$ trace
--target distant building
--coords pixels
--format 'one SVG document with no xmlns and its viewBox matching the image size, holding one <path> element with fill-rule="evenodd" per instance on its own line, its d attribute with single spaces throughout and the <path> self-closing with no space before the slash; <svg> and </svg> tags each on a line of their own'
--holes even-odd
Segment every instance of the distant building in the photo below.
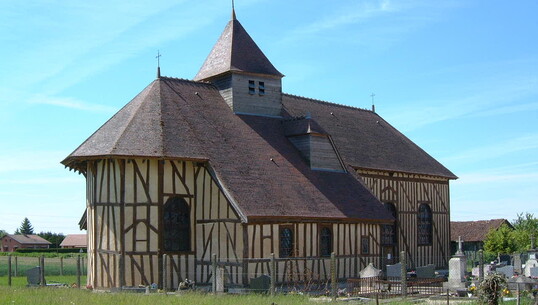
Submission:
<svg viewBox="0 0 538 305">
<path fill-rule="evenodd" d="M 2 252 L 13 252 L 19 249 L 48 249 L 51 244 L 50 242 L 37 235 L 21 234 L 16 235 L 12 235 L 8 234 L 2 238 L 1 242 L 2 246 Z"/>
<path fill-rule="evenodd" d="M 85 234 L 70 234 L 65 237 L 65 238 L 60 245 L 61 248 L 75 248 L 86 249 L 87 247 L 87 235 Z"/>
<path fill-rule="evenodd" d="M 459 222 L 452 221 L 450 226 L 451 230 L 451 245 L 452 253 L 455 253 L 457 246 L 458 237 L 461 237 L 463 241 L 462 246 L 464 252 L 469 251 L 471 252 L 483 249 L 484 240 L 486 239 L 486 235 L 492 230 L 497 230 L 504 224 L 505 224 L 512 228 L 512 226 L 508 220 L 504 219 L 493 219 L 491 220 L 465 221 Z"/>
</svg>

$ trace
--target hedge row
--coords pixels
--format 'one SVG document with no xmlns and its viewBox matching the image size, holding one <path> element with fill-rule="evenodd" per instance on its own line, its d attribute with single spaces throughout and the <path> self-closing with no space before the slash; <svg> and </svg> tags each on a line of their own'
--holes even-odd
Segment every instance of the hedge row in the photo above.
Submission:
<svg viewBox="0 0 538 305">
<path fill-rule="evenodd" d="M 80 251 L 81 249 L 73 248 L 58 248 L 38 249 L 24 248 L 20 248 L 15 251 L 15 252 L 20 253 L 81 253 Z M 82 249 L 83 253 L 86 253 L 86 249 Z"/>
</svg>

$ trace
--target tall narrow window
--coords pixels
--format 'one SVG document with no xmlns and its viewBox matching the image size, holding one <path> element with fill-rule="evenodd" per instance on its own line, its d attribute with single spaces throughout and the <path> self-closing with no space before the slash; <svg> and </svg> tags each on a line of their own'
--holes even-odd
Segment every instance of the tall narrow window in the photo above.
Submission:
<svg viewBox="0 0 538 305">
<path fill-rule="evenodd" d="M 391 203 L 385 203 L 384 205 L 385 207 L 391 214 L 394 217 L 395 221 L 393 224 L 387 225 L 383 225 L 381 228 L 382 232 L 382 236 L 381 239 L 382 245 L 396 245 L 397 243 L 397 211 L 395 205 Z"/>
<path fill-rule="evenodd" d="M 368 236 L 362 236 L 361 239 L 361 254 L 369 254 L 370 252 L 370 246 L 369 244 L 370 240 Z"/>
<path fill-rule="evenodd" d="M 253 80 L 249 80 L 249 85 L 248 90 L 249 88 L 249 94 L 253 95 L 254 93 L 255 95 L 255 81 Z"/>
<path fill-rule="evenodd" d="M 293 236 L 293 232 L 292 227 L 281 227 L 280 230 L 280 239 L 279 243 L 280 247 L 280 257 L 290 257 L 294 256 L 293 253 L 294 247 Z"/>
<path fill-rule="evenodd" d="M 180 197 L 173 197 L 168 199 L 164 206 L 163 220 L 164 228 L 164 251 L 191 251 L 190 213 L 190 207 L 184 199 Z"/>
<path fill-rule="evenodd" d="M 333 241 L 332 232 L 330 228 L 328 227 L 322 227 L 320 231 L 320 246 L 319 244 L 320 250 L 320 256 L 330 256 L 333 248 Z"/>
<path fill-rule="evenodd" d="M 258 83 L 258 89 L 259 95 L 265 95 L 265 87 L 264 82 L 260 81 Z"/>
<path fill-rule="evenodd" d="M 422 204 L 419 206 L 418 215 L 418 245 L 430 245 L 432 242 L 432 213 L 430 208 L 428 204 Z"/>
</svg>

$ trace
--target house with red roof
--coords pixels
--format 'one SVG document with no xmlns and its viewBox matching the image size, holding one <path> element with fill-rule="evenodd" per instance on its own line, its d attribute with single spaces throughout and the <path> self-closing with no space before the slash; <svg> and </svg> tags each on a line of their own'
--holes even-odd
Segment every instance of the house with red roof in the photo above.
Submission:
<svg viewBox="0 0 538 305">
<path fill-rule="evenodd" d="M 3 252 L 14 252 L 18 249 L 48 249 L 51 244 L 50 242 L 37 235 L 29 234 L 9 234 L 4 236 L 1 240 L 1 248 Z"/>
<path fill-rule="evenodd" d="M 75 248 L 86 249 L 87 247 L 87 234 L 68 234 L 61 243 L 60 246 L 62 248 Z"/>
<path fill-rule="evenodd" d="M 277 282 L 286 282 L 291 279 L 305 281 L 311 276 L 323 280 L 330 278 L 330 253 L 336 254 L 338 278 L 357 277 L 360 270 L 371 263 L 378 268 L 397 261 L 400 252 L 404 252 L 411 267 L 433 264 L 440 268 L 447 266 L 450 255 L 450 208 L 449 181 L 458 178 L 374 111 L 283 93 L 282 74 L 268 59 L 237 19 L 234 11 L 231 19 L 193 80 L 161 76 L 159 68 L 154 80 L 61 162 L 68 168 L 84 174 L 87 187 L 86 211 L 81 223 L 88 233 L 88 284 L 100 288 L 146 285 L 158 282 L 159 287 L 174 287 L 187 278 L 200 285 L 209 284 L 212 278 L 212 255 L 216 255 L 227 276 L 227 285 L 248 286 L 250 279 L 268 273 L 270 256 L 274 254 L 278 272 Z"/>
</svg>

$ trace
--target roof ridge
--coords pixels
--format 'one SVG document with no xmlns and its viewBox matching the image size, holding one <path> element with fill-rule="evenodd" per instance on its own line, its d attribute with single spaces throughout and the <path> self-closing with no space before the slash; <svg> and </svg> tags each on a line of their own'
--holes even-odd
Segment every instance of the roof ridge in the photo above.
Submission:
<svg viewBox="0 0 538 305">
<path fill-rule="evenodd" d="M 282 94 L 290 97 L 297 98 L 306 99 L 315 102 L 323 104 L 327 104 L 332 106 L 336 106 L 355 110 L 376 113 L 368 109 L 342 104 L 331 102 L 313 98 L 298 95 L 286 93 L 282 93 Z"/>
</svg>

